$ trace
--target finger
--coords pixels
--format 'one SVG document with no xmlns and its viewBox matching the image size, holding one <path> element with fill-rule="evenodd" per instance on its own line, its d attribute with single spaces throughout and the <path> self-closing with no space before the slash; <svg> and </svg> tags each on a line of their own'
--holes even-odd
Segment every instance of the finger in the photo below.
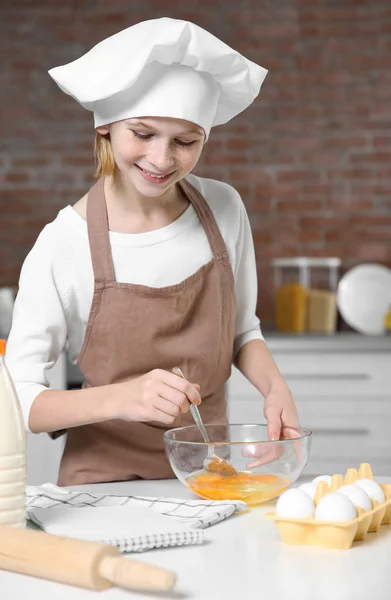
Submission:
<svg viewBox="0 0 391 600">
<path fill-rule="evenodd" d="M 199 392 L 194 385 L 187 380 L 179 376 L 174 374 L 167 371 L 161 370 L 162 374 L 162 380 L 166 385 L 178 390 L 185 394 L 187 397 L 189 402 L 195 404 L 201 404 L 201 397 Z"/>
<path fill-rule="evenodd" d="M 259 444 L 252 444 L 245 447 L 242 451 L 242 455 L 252 458 L 262 458 L 268 456 L 275 456 L 281 451 L 277 450 L 278 446 L 275 442 L 271 443 L 263 442 Z"/>
<path fill-rule="evenodd" d="M 251 456 L 255 458 L 255 460 L 249 462 L 246 466 L 248 468 L 252 468 L 270 463 L 280 458 L 284 451 L 282 444 L 272 443 L 274 444 L 260 444 L 254 447 L 246 448 L 241 452 L 245 456 Z"/>
<path fill-rule="evenodd" d="M 283 439 L 294 439 L 293 443 L 294 449 L 296 456 L 298 462 L 301 463 L 303 455 L 302 441 L 299 439 L 295 439 L 301 436 L 300 430 L 300 426 L 297 418 L 295 414 L 291 416 L 285 416 L 284 414 L 283 420 L 289 424 L 284 424 L 282 429 L 283 435 Z"/>
<path fill-rule="evenodd" d="M 196 383 L 193 384 L 195 388 L 199 391 L 200 391 L 200 385 Z"/>
<path fill-rule="evenodd" d="M 282 429 L 284 438 L 291 439 L 298 437 L 300 434 L 299 429 L 299 425 L 293 424 L 295 425 L 286 425 L 284 424 Z"/>
<path fill-rule="evenodd" d="M 267 406 L 264 412 L 267 423 L 268 435 L 268 439 L 272 441 L 278 440 L 280 439 L 281 429 L 282 424 L 281 421 L 281 410 L 274 406 Z"/>
<path fill-rule="evenodd" d="M 163 399 L 169 402 L 178 407 L 179 411 L 183 413 L 188 412 L 190 404 L 186 395 L 182 392 L 168 386 L 163 383 L 158 392 L 158 396 Z"/>
<path fill-rule="evenodd" d="M 177 417 L 181 412 L 188 412 L 186 411 L 182 411 L 182 407 L 177 404 L 165 398 L 159 396 L 158 400 L 155 404 L 155 408 L 163 412 L 168 415 L 173 417 Z"/>
<path fill-rule="evenodd" d="M 261 459 L 257 459 L 249 463 L 247 463 L 246 468 L 251 469 L 253 469 L 257 467 L 266 465 L 271 463 L 278 459 L 282 455 L 282 451 L 280 454 L 272 455 L 271 454 L 268 458 L 266 456 Z"/>
<path fill-rule="evenodd" d="M 294 430 L 300 427 L 298 414 L 296 408 L 292 406 L 282 411 L 282 420 L 284 428 L 288 428 L 292 433 L 290 433 L 290 437 L 295 437 L 295 433 L 298 434 Z"/>
<path fill-rule="evenodd" d="M 156 422 L 164 424 L 168 426 L 172 426 L 175 420 L 174 416 L 167 413 L 157 407 L 155 407 L 152 413 L 150 421 L 152 422 L 156 421 Z"/>
</svg>

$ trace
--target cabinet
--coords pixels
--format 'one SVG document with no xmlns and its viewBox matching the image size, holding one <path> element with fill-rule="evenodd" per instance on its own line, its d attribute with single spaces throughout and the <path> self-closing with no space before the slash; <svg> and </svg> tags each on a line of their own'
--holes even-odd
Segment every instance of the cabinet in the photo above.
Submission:
<svg viewBox="0 0 391 600">
<path fill-rule="evenodd" d="M 301 425 L 312 430 L 312 446 L 309 460 L 305 473 L 309 475 L 340 473 L 352 466 L 358 466 L 360 462 L 370 462 L 376 475 L 391 475 L 391 337 L 370 338 L 354 334 L 338 334 L 329 337 L 291 336 L 264 336 L 276 363 L 291 389 L 298 408 Z M 259 393 L 235 367 L 227 384 L 228 411 L 230 422 L 264 422 L 262 397 Z"/>
</svg>

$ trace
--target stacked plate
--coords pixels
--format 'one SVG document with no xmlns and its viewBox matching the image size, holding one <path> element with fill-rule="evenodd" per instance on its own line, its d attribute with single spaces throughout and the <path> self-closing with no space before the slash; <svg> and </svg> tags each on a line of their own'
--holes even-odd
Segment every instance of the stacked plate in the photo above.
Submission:
<svg viewBox="0 0 391 600">
<path fill-rule="evenodd" d="M 391 308 L 391 270 L 381 264 L 367 263 L 355 267 L 346 273 L 339 282 L 337 293 L 337 304 L 341 315 L 347 324 L 361 333 L 369 335 L 381 335 L 385 333 L 385 316 Z"/>
</svg>

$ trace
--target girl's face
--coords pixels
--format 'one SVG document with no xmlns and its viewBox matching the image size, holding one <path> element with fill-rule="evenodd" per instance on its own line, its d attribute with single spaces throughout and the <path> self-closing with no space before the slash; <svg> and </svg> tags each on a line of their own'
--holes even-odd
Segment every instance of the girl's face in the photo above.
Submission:
<svg viewBox="0 0 391 600">
<path fill-rule="evenodd" d="M 204 131 L 197 125 L 188 121 L 178 119 L 155 117 L 145 117 L 128 119 L 97 128 L 97 131 L 103 135 L 109 133 L 114 159 L 124 181 L 132 184 L 141 195 L 148 197 L 157 197 L 162 195 L 178 181 L 184 178 L 193 170 L 199 159 L 204 144 Z"/>
</svg>

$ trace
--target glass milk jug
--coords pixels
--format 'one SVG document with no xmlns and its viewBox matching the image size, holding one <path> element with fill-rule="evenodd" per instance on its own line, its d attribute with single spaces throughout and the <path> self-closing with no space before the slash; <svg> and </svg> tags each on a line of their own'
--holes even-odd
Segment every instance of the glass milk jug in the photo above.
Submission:
<svg viewBox="0 0 391 600">
<path fill-rule="evenodd" d="M 5 354 L 6 344 L 4 340 L 0 340 L 0 525 L 7 525 L 17 527 L 26 527 L 26 465 L 25 432 L 22 413 L 16 391 L 5 362 Z"/>
</svg>

